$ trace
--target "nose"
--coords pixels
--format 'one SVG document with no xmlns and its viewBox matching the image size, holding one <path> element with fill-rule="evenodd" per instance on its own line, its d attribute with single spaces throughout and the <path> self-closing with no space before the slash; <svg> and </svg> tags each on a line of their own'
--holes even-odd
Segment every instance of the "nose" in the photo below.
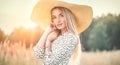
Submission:
<svg viewBox="0 0 120 65">
<path fill-rule="evenodd" d="M 61 22 L 60 21 L 60 17 L 57 17 L 57 23 Z"/>
</svg>

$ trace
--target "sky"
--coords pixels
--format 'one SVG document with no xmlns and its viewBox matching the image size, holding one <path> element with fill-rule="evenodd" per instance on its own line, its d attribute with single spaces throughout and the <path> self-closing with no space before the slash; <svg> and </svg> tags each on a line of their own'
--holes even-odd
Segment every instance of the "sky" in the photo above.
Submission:
<svg viewBox="0 0 120 65">
<path fill-rule="evenodd" d="M 23 26 L 27 28 L 31 28 L 35 26 L 36 24 L 32 22 L 30 18 L 32 10 L 35 5 L 38 1 L 39 0 L 0 0 L 0 28 L 6 33 L 4 34 L 9 34 L 16 28 Z M 100 16 L 104 14 L 105 15 L 109 13 L 118 14 L 120 13 L 120 0 L 63 0 L 63 1 L 75 3 L 83 5 L 88 5 L 92 7 L 93 11 L 93 16 L 94 18 L 98 16 Z"/>
</svg>

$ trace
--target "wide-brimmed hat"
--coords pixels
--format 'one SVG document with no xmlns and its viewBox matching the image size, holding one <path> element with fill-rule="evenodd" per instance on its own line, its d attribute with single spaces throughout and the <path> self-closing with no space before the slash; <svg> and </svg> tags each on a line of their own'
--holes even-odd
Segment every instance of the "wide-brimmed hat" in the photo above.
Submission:
<svg viewBox="0 0 120 65">
<path fill-rule="evenodd" d="M 87 29 L 90 24 L 92 20 L 93 15 L 92 8 L 90 6 L 84 5 L 75 4 L 61 1 L 57 0 L 42 0 L 38 1 L 38 2 L 33 9 L 31 17 L 32 21 L 36 22 L 37 23 L 41 26 L 42 29 L 44 29 L 50 24 L 51 20 L 51 9 L 55 7 L 64 7 L 70 10 L 71 10 L 75 17 L 78 31 L 80 34 L 82 32 L 86 29 L 86 27 Z"/>
</svg>

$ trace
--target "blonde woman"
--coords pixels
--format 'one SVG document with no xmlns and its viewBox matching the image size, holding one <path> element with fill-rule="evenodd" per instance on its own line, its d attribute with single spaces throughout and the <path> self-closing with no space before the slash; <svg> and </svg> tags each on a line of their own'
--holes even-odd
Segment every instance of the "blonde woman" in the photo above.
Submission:
<svg viewBox="0 0 120 65">
<path fill-rule="evenodd" d="M 43 23 L 49 25 L 47 29 L 45 29 L 45 31 L 41 37 L 39 41 L 35 47 L 33 48 L 34 54 L 37 58 L 39 58 L 43 59 L 43 65 L 80 65 L 80 63 L 81 47 L 80 40 L 78 35 L 78 31 L 79 33 L 84 31 L 89 25 L 91 21 L 92 17 L 92 11 L 90 7 L 86 6 L 78 5 L 64 2 L 53 0 L 49 1 L 45 0 L 40 0 L 36 6 L 35 7 L 32 14 L 32 20 L 38 22 L 41 26 L 42 28 Z M 54 39 L 53 42 L 49 43 L 47 43 L 47 38 L 51 36 L 48 36 L 54 31 L 54 27 L 55 28 L 60 31 L 60 32 L 57 37 L 57 38 Z M 51 51 L 49 52 L 45 52 L 48 51 L 50 50 L 50 45 L 51 47 Z M 53 25 L 49 24 L 51 21 Z M 41 9 L 43 7 L 46 9 Z M 45 24 L 43 27 L 44 28 Z M 49 49 L 47 49 L 48 47 Z M 43 21 L 45 22 L 42 22 Z"/>
</svg>

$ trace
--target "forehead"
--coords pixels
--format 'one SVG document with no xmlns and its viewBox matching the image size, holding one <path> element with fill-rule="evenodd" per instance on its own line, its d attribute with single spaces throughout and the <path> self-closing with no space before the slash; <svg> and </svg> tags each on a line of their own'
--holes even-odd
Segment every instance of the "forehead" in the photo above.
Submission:
<svg viewBox="0 0 120 65">
<path fill-rule="evenodd" d="M 55 15 L 63 13 L 61 12 L 63 11 L 59 8 L 56 8 L 52 9 L 52 15 Z"/>
</svg>

